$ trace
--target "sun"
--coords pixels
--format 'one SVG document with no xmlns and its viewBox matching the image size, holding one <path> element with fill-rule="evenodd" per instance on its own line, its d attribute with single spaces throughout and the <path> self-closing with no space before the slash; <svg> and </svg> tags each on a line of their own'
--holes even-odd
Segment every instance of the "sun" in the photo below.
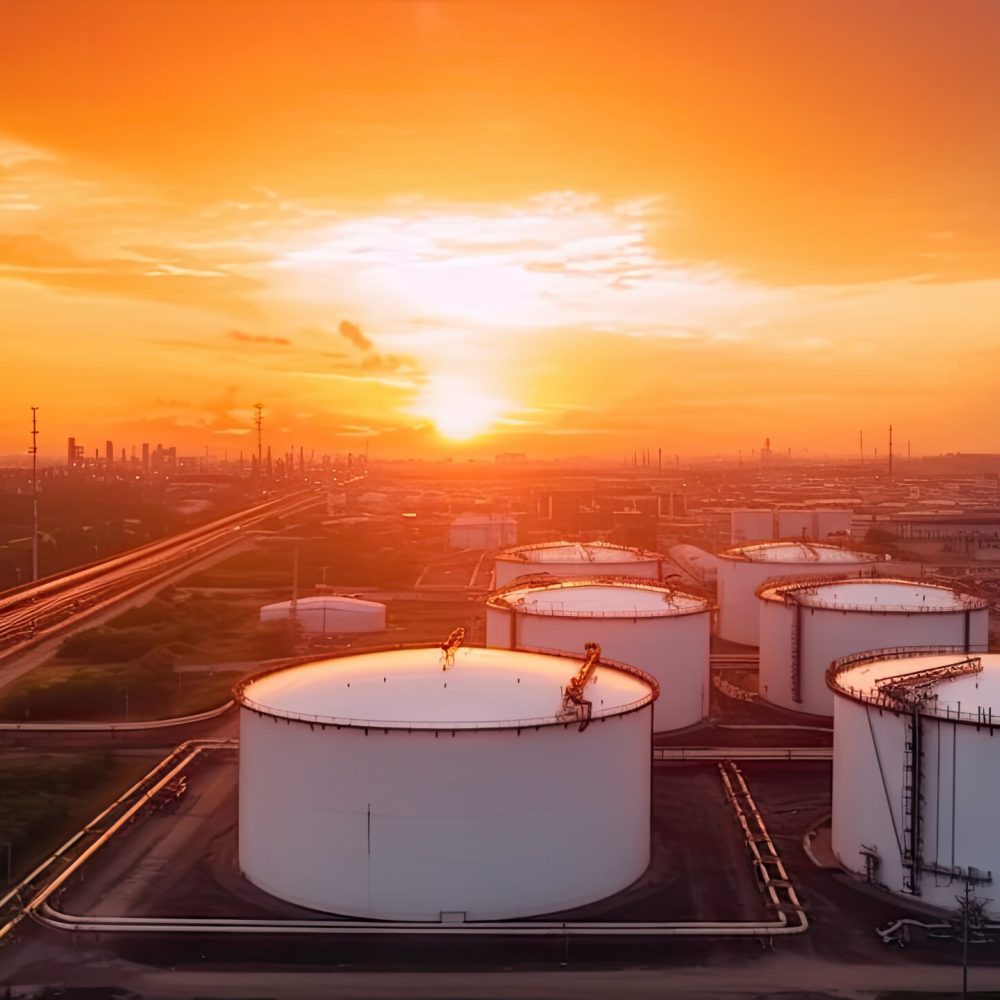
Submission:
<svg viewBox="0 0 1000 1000">
<path fill-rule="evenodd" d="M 482 387 L 464 379 L 448 376 L 440 376 L 432 379 L 420 392 L 413 409 L 416 414 L 430 420 L 440 435 L 455 442 L 467 441 L 491 430 L 501 418 L 505 407 L 502 401 L 483 391 Z"/>
</svg>

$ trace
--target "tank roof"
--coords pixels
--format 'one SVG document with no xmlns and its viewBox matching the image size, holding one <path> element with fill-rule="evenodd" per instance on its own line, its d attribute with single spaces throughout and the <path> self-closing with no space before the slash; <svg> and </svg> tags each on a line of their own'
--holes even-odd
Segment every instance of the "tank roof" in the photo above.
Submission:
<svg viewBox="0 0 1000 1000">
<path fill-rule="evenodd" d="M 520 546 L 508 549 L 498 554 L 497 559 L 538 563 L 614 563 L 652 561 L 662 558 L 659 554 L 635 548 L 631 548 L 600 541 L 582 543 L 578 542 L 559 541 Z"/>
<path fill-rule="evenodd" d="M 882 555 L 851 550 L 828 544 L 786 541 L 765 543 L 734 548 L 720 554 L 719 558 L 742 561 L 764 563 L 791 564 L 832 564 L 839 563 L 848 564 L 871 563 L 885 559 Z"/>
<path fill-rule="evenodd" d="M 235 697 L 242 706 L 266 715 L 330 725 L 410 730 L 500 729 L 564 723 L 558 716 L 564 687 L 580 668 L 582 658 L 556 654 L 459 646 L 452 666 L 443 670 L 441 649 L 438 645 L 378 650 L 281 667 L 253 676 L 236 687 Z M 602 660 L 587 688 L 593 719 L 625 714 L 650 704 L 659 694 L 657 682 L 641 670 Z"/>
<path fill-rule="evenodd" d="M 385 609 L 385 605 L 380 603 L 341 595 L 317 595 L 297 599 L 297 605 L 300 610 L 350 611 L 356 613 L 376 613 Z M 291 609 L 291 600 L 266 605 L 264 609 Z"/>
<path fill-rule="evenodd" d="M 985 599 L 956 587 L 922 581 L 912 581 L 895 578 L 856 578 L 836 579 L 825 578 L 816 580 L 771 581 L 758 589 L 757 594 L 763 600 L 791 601 L 807 607 L 825 608 L 845 611 L 906 612 L 943 613 L 987 608 L 989 603 Z"/>
<path fill-rule="evenodd" d="M 531 614 L 587 618 L 591 617 L 614 618 L 665 617 L 707 612 L 712 608 L 707 599 L 660 584 L 645 583 L 635 578 L 586 577 L 570 580 L 516 583 L 491 595 L 486 603 L 490 606 Z"/>
<path fill-rule="evenodd" d="M 985 718 L 995 718 L 1000 724 L 1000 653 L 968 653 L 956 647 L 952 650 L 924 650 L 918 649 L 871 652 L 843 658 L 834 662 L 828 673 L 828 685 L 837 693 L 899 711 L 901 706 L 889 703 L 885 693 L 885 679 L 903 677 L 925 671 L 939 672 L 948 665 L 979 661 L 982 670 L 972 670 L 932 682 L 929 699 L 921 710 L 935 717 L 982 724 Z"/>
<path fill-rule="evenodd" d="M 497 524 L 512 525 L 517 523 L 516 518 L 510 515 L 495 513 L 477 513 L 473 512 L 460 514 L 451 521 L 452 526 L 490 525 Z"/>
</svg>

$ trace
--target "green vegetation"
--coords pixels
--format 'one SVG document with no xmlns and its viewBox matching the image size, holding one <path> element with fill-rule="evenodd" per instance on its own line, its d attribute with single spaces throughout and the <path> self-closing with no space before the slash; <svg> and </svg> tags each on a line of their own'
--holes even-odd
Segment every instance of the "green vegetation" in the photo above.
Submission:
<svg viewBox="0 0 1000 1000">
<path fill-rule="evenodd" d="M 146 605 L 128 610 L 107 625 L 73 634 L 64 641 L 55 658 L 0 691 L 0 718 L 13 721 L 74 720 L 138 721 L 191 714 L 219 706 L 227 699 L 235 677 L 232 672 L 181 672 L 177 668 L 184 665 L 260 661 L 294 654 L 297 634 L 290 622 L 258 624 L 256 604 L 220 599 L 193 599 L 169 587 Z"/>
<path fill-rule="evenodd" d="M 357 523 L 342 527 L 318 529 L 324 532 L 323 536 L 299 544 L 299 583 L 301 591 L 305 592 L 324 582 L 333 587 L 357 587 L 370 586 L 392 589 L 412 586 L 426 561 L 426 555 L 414 546 L 402 524 L 394 529 L 381 521 L 377 524 Z M 238 554 L 186 580 L 185 585 L 207 588 L 236 588 L 279 589 L 286 599 L 290 596 L 293 579 L 293 543 L 284 540 L 279 543 L 264 543 L 260 548 Z"/>
<path fill-rule="evenodd" d="M 55 849 L 113 799 L 149 770 L 153 764 L 152 758 L 140 757 L 119 758 L 104 751 L 35 756 L 20 754 L 14 760 L 9 756 L 0 757 L 0 844 L 11 844 L 14 879 L 22 877 L 49 852 Z M 6 878 L 6 847 L 0 850 L 0 885 Z"/>
</svg>

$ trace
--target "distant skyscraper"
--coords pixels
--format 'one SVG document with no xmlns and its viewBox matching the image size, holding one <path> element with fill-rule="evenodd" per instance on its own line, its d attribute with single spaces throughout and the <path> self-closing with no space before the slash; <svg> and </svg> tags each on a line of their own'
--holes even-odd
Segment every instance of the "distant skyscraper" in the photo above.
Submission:
<svg viewBox="0 0 1000 1000">
<path fill-rule="evenodd" d="M 77 454 L 75 437 L 68 437 L 67 454 L 67 465 L 71 468 L 75 465 Z"/>
<path fill-rule="evenodd" d="M 142 467 L 144 471 L 148 471 L 150 467 L 150 447 L 148 443 L 142 443 Z"/>
<path fill-rule="evenodd" d="M 105 460 L 106 468 L 110 470 L 114 465 L 114 447 L 112 441 L 106 441 L 105 452 Z"/>
</svg>

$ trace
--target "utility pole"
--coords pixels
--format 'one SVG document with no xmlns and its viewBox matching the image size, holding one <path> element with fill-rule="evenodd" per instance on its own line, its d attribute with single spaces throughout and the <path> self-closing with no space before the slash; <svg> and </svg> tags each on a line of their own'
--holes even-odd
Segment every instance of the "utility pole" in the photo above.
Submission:
<svg viewBox="0 0 1000 1000">
<path fill-rule="evenodd" d="M 962 998 L 968 997 L 968 959 L 969 925 L 970 880 L 966 878 L 964 893 L 964 903 L 962 907 L 963 924 L 962 943 Z"/>
<path fill-rule="evenodd" d="M 254 406 L 255 414 L 254 419 L 257 435 L 257 448 L 258 470 L 258 475 L 261 475 L 262 465 L 262 438 L 263 416 L 264 405 L 257 402 Z"/>
<path fill-rule="evenodd" d="M 37 581 L 39 576 L 38 546 L 39 540 L 38 511 L 37 455 L 38 451 L 37 442 L 38 431 L 37 426 L 37 406 L 31 406 L 32 416 L 32 444 L 30 451 L 32 459 L 32 582 Z"/>
</svg>

